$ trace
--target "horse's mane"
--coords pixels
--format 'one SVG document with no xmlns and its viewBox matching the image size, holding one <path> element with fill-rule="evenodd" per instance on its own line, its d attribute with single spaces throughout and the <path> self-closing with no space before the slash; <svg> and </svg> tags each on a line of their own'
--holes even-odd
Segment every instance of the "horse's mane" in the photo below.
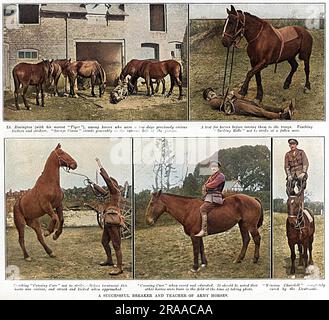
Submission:
<svg viewBox="0 0 329 320">
<path fill-rule="evenodd" d="M 161 193 L 165 195 L 174 196 L 179 198 L 192 199 L 200 199 L 199 197 L 187 196 L 175 194 L 169 193 Z"/>
<path fill-rule="evenodd" d="M 245 16 L 249 16 L 249 17 L 254 19 L 260 22 L 265 23 L 266 23 L 266 21 L 254 15 L 249 13 L 250 12 L 243 12 L 245 14 Z M 243 11 L 239 10 L 238 11 L 239 13 L 243 13 L 241 12 Z"/>
</svg>

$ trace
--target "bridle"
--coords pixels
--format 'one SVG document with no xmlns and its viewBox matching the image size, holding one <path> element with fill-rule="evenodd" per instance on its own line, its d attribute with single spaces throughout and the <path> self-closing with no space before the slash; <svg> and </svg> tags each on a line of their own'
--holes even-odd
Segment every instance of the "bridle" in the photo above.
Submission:
<svg viewBox="0 0 329 320">
<path fill-rule="evenodd" d="M 294 226 L 294 228 L 299 230 L 301 232 L 304 227 L 305 229 L 305 223 L 303 211 L 303 205 L 300 201 L 298 208 L 297 215 L 293 215 L 288 213 L 288 218 L 296 218 L 296 222 Z M 297 196 L 289 196 L 292 197 L 299 197 Z"/>
<path fill-rule="evenodd" d="M 55 153 L 59 162 L 60 167 L 64 168 L 63 169 L 64 171 L 69 172 L 70 168 L 68 162 L 61 157 L 57 152 L 58 151 L 54 150 Z M 64 163 L 65 167 L 62 167 L 61 165 L 61 160 Z"/>
<path fill-rule="evenodd" d="M 229 20 L 229 16 L 226 21 L 223 32 L 222 37 L 226 36 L 232 39 L 235 47 L 240 42 L 244 35 L 245 29 L 245 22 L 246 20 L 245 15 L 242 11 L 241 14 L 243 18 L 241 20 L 240 13 L 239 11 L 237 18 L 235 29 L 234 31 L 234 35 L 232 35 L 226 32 L 226 27 Z M 239 29 L 239 25 L 241 22 L 241 26 Z M 235 40 L 239 39 L 238 40 L 238 41 Z"/>
</svg>

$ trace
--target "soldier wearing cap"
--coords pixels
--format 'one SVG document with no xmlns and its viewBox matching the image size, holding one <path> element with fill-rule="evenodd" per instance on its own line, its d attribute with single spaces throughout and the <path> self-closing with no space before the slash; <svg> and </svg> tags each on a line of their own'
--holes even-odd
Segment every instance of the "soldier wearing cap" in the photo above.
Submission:
<svg viewBox="0 0 329 320">
<path fill-rule="evenodd" d="M 217 161 L 211 161 L 209 165 L 211 170 L 213 173 L 207 180 L 203 186 L 202 189 L 204 196 L 204 202 L 200 208 L 200 212 L 202 220 L 201 225 L 201 231 L 194 236 L 198 237 L 202 237 L 208 235 L 207 228 L 207 216 L 210 211 L 218 206 L 223 204 L 222 190 L 223 190 L 225 183 L 225 178 L 224 174 L 220 171 L 221 163 Z"/>
<path fill-rule="evenodd" d="M 295 195 L 294 189 L 297 183 L 297 187 L 304 190 L 306 187 L 306 181 L 308 177 L 307 173 L 309 165 L 308 159 L 304 151 L 297 148 L 298 142 L 296 139 L 289 139 L 288 142 L 290 149 L 285 155 L 285 159 L 284 168 L 286 173 L 287 187 L 287 191 L 289 195 Z"/>
<path fill-rule="evenodd" d="M 260 106 L 253 101 L 250 101 L 246 99 L 241 99 L 234 95 L 233 91 L 228 93 L 227 97 L 225 99 L 225 103 L 223 104 L 224 96 L 217 96 L 213 89 L 209 87 L 203 91 L 203 97 L 213 109 L 223 111 L 227 114 L 236 114 L 249 116 L 262 117 L 268 119 L 280 119 L 291 120 L 294 112 L 294 108 L 295 100 L 291 101 L 289 106 L 285 108 L 277 108 L 269 106 L 264 105 Z"/>
</svg>

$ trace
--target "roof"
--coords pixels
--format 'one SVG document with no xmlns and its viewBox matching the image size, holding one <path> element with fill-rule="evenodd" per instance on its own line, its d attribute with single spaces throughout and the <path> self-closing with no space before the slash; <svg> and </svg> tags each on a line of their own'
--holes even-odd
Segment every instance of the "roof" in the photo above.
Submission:
<svg viewBox="0 0 329 320">
<path fill-rule="evenodd" d="M 227 181 L 226 180 L 224 189 L 229 189 L 229 190 L 234 188 L 238 188 L 243 189 L 239 180 L 230 180 L 232 181 Z"/>
<path fill-rule="evenodd" d="M 48 12 L 67 13 L 75 13 L 86 14 L 87 12 L 85 5 L 77 4 L 42 4 L 40 8 L 41 11 L 44 12 Z"/>
<path fill-rule="evenodd" d="M 124 10 L 124 6 L 121 4 L 112 4 L 108 5 L 102 4 L 86 4 L 86 10 L 88 14 L 103 15 L 104 15 L 108 12 L 109 15 L 112 16 L 128 16 L 128 15 Z"/>
</svg>

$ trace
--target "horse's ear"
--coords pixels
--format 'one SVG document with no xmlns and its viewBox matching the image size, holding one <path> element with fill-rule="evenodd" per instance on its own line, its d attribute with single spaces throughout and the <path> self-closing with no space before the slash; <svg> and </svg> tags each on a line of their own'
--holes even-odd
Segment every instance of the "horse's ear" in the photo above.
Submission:
<svg viewBox="0 0 329 320">
<path fill-rule="evenodd" d="M 162 190 L 160 189 L 157 194 L 157 196 L 160 196 L 162 192 Z"/>
<path fill-rule="evenodd" d="M 236 15 L 237 14 L 236 10 L 232 4 L 231 6 L 231 13 Z"/>
<path fill-rule="evenodd" d="M 70 57 L 68 61 L 71 62 L 71 58 Z"/>
<path fill-rule="evenodd" d="M 55 149 L 56 149 L 56 150 L 61 148 L 61 144 L 59 142 L 58 144 Z"/>
<path fill-rule="evenodd" d="M 230 10 L 227 8 L 226 9 L 228 15 L 231 14 Z"/>
<path fill-rule="evenodd" d="M 51 59 L 50 63 L 52 63 L 54 60 L 55 59 Z"/>
</svg>

